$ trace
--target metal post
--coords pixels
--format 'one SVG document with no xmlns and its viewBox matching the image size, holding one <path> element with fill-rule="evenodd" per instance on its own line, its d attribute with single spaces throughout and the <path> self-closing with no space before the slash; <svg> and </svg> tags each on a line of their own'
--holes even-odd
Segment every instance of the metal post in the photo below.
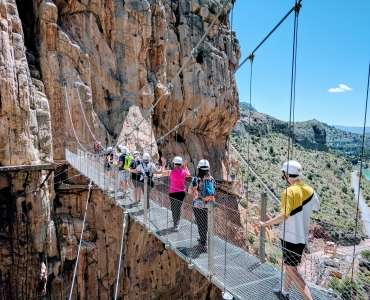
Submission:
<svg viewBox="0 0 370 300">
<path fill-rule="evenodd" d="M 117 299 L 119 283 L 120 273 L 121 263 L 122 259 L 122 255 L 124 239 L 125 230 L 127 218 L 128 213 L 126 210 L 124 213 L 124 217 L 122 231 L 121 245 L 120 250 L 119 260 L 117 276 L 116 286 L 115 295 L 115 300 Z"/>
<path fill-rule="evenodd" d="M 208 276 L 210 276 L 214 275 L 214 226 L 213 228 L 214 220 L 214 201 L 209 201 L 207 202 L 208 218 L 208 266 Z"/>
<path fill-rule="evenodd" d="M 119 171 L 118 167 L 114 170 L 113 171 L 115 176 L 114 177 L 114 198 L 116 202 L 118 199 L 118 182 L 119 184 L 118 176 Z"/>
<path fill-rule="evenodd" d="M 148 186 L 147 181 L 148 183 L 148 178 L 145 174 L 144 179 L 144 216 L 143 220 L 144 222 L 144 226 L 147 226 L 147 222 L 148 222 L 147 218 L 148 206 Z"/>
<path fill-rule="evenodd" d="M 261 226 L 260 229 L 260 237 L 259 254 L 259 258 L 261 263 L 264 263 L 265 261 L 265 244 L 266 228 Z M 261 199 L 260 216 L 260 220 L 263 222 L 267 221 L 266 220 L 267 199 L 267 194 L 266 192 L 262 192 L 261 195 Z"/>
</svg>

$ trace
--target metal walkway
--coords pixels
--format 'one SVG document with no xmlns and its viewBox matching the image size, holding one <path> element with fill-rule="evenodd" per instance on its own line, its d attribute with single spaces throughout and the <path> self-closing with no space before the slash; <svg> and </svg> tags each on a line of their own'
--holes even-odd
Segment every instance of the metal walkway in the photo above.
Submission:
<svg viewBox="0 0 370 300">
<path fill-rule="evenodd" d="M 248 234 L 237 224 L 238 220 L 226 220 L 220 209 L 216 208 L 214 214 L 213 228 L 209 228 L 208 233 L 213 232 L 213 238 L 208 237 L 208 241 L 212 240 L 212 245 L 206 254 L 198 249 L 198 229 L 193 217 L 190 197 L 186 197 L 182 206 L 182 216 L 180 222 L 180 228 L 178 232 L 174 231 L 169 199 L 168 194 L 163 192 L 166 188 L 166 182 L 161 179 L 157 180 L 158 185 L 152 190 L 148 207 L 141 201 L 138 205 L 134 204 L 131 189 L 127 196 L 118 191 L 117 183 L 113 177 L 111 181 L 112 194 L 106 191 L 108 178 L 103 169 L 103 164 L 98 158 L 77 149 L 77 154 L 66 149 L 66 160 L 76 169 L 90 179 L 111 198 L 137 222 L 144 226 L 150 234 L 154 234 L 161 241 L 189 264 L 189 268 L 195 268 L 223 291 L 227 291 L 236 299 L 280 299 L 271 291 L 275 288 L 279 288 L 284 275 L 281 270 L 267 263 L 261 263 L 259 259 L 248 252 Z M 309 284 L 310 291 L 314 299 L 321 300 L 340 299 L 318 286 Z M 304 299 L 293 285 L 290 294 L 290 299 Z M 226 223 L 226 229 L 222 231 L 219 226 Z"/>
</svg>

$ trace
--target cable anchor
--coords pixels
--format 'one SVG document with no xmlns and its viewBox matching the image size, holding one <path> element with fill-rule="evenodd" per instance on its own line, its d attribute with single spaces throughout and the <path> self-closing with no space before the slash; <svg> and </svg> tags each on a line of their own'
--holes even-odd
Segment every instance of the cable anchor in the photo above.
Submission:
<svg viewBox="0 0 370 300">
<path fill-rule="evenodd" d="M 152 116 L 154 113 L 154 108 L 152 108 L 154 107 L 150 108 L 149 112 Z"/>
<path fill-rule="evenodd" d="M 134 129 L 138 131 L 139 130 L 139 126 L 135 126 L 135 128 Z"/>
<path fill-rule="evenodd" d="M 223 87 L 222 85 L 218 85 L 217 88 L 218 91 L 221 91 Z"/>
<path fill-rule="evenodd" d="M 296 16 L 298 16 L 301 8 L 302 7 L 301 0 L 299 0 L 299 2 L 298 0 L 294 6 L 293 5 L 293 9 L 295 12 Z"/>
<path fill-rule="evenodd" d="M 174 87 L 172 83 L 169 83 L 167 87 L 168 91 L 171 92 L 174 90 Z"/>
<path fill-rule="evenodd" d="M 159 139 L 160 144 L 161 143 L 164 143 L 164 136 L 161 136 Z"/>
<path fill-rule="evenodd" d="M 251 64 L 253 63 L 254 59 L 255 56 L 253 52 L 249 54 L 248 59 L 250 60 Z"/>
<path fill-rule="evenodd" d="M 194 108 L 193 113 L 196 117 L 198 113 L 198 111 L 199 110 L 195 109 Z"/>
<path fill-rule="evenodd" d="M 67 87 L 67 82 L 66 81 L 62 81 L 62 85 L 63 87 Z"/>
<path fill-rule="evenodd" d="M 127 142 L 128 138 L 126 137 L 124 137 L 123 140 Z"/>
<path fill-rule="evenodd" d="M 179 130 L 179 125 L 176 125 L 174 128 L 174 129 L 176 132 L 176 134 Z"/>
</svg>

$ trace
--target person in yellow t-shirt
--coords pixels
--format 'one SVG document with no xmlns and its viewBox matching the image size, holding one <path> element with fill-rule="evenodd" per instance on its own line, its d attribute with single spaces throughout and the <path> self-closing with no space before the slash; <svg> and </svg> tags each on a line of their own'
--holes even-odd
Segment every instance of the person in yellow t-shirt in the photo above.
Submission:
<svg viewBox="0 0 370 300">
<path fill-rule="evenodd" d="M 297 271 L 297 266 L 301 261 L 302 254 L 308 240 L 310 222 L 310 218 L 313 210 L 318 211 L 320 208 L 318 198 L 314 190 L 303 182 L 300 181 L 300 175 L 302 175 L 302 167 L 297 161 L 291 160 L 284 163 L 280 171 L 282 171 L 282 179 L 286 181 L 289 186 L 282 192 L 280 214 L 266 222 L 258 221 L 257 226 L 267 226 L 283 222 L 281 236 L 281 240 L 283 255 L 283 259 L 285 267 L 285 279 L 283 289 L 274 289 L 274 293 L 278 294 L 284 300 L 289 300 L 289 290 L 293 281 L 305 300 L 312 300 L 312 297 L 305 281 Z"/>
</svg>

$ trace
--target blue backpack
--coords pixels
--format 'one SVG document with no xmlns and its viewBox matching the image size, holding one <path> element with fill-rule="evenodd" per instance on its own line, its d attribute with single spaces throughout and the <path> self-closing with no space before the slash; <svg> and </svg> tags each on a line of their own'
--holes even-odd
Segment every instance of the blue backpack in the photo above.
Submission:
<svg viewBox="0 0 370 300">
<path fill-rule="evenodd" d="M 203 201 L 210 201 L 215 200 L 214 194 L 215 194 L 214 186 L 212 181 L 210 180 L 205 179 L 203 182 L 203 185 L 201 197 Z M 196 179 L 195 177 L 195 181 L 197 181 L 198 189 L 199 192 L 199 185 L 200 179 Z M 195 182 L 193 180 L 193 186 L 195 186 Z"/>
</svg>

